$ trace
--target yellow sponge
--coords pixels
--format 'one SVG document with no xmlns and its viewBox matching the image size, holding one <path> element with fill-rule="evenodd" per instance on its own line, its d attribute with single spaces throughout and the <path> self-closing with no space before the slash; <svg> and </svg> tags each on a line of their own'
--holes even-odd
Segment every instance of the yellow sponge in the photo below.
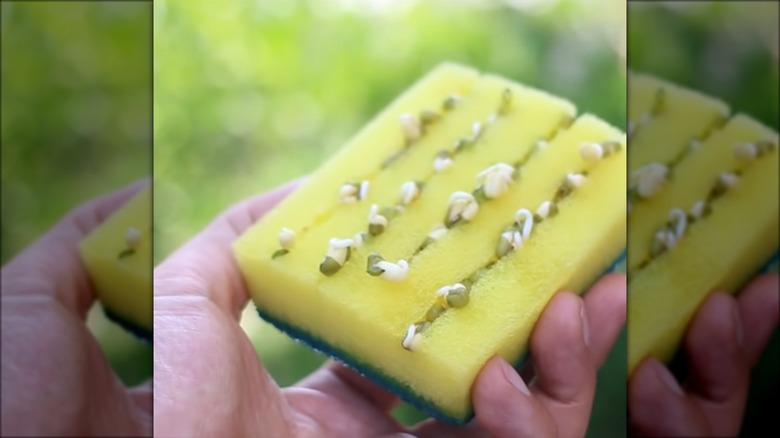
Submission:
<svg viewBox="0 0 780 438">
<path fill-rule="evenodd" d="M 565 289 L 581 292 L 609 266 L 625 247 L 625 135 L 590 114 L 575 119 L 574 105 L 549 94 L 455 64 L 443 64 L 429 73 L 378 116 L 300 188 L 245 233 L 233 246 L 236 257 L 260 314 L 282 330 L 347 363 L 441 420 L 462 424 L 473 415 L 470 399 L 471 384 L 484 364 L 496 353 L 518 365 L 524 357 L 532 327 L 554 292 Z"/>
<path fill-rule="evenodd" d="M 116 322 L 137 335 L 150 341 L 152 333 L 152 261 L 151 184 L 138 193 L 81 242 L 80 249 L 81 256 L 91 278 L 98 298 L 101 302 L 107 315 Z"/>
<path fill-rule="evenodd" d="M 630 142 L 631 171 L 628 258 L 629 273 L 628 330 L 629 373 L 645 356 L 652 355 L 668 361 L 679 345 L 687 324 L 707 294 L 715 290 L 734 292 L 768 260 L 778 247 L 778 183 L 777 134 L 749 117 L 742 115 L 727 119 L 728 109 L 720 102 L 656 79 L 629 84 L 629 98 L 649 95 L 647 88 L 664 89 L 665 101 L 662 109 L 643 125 Z"/>
</svg>

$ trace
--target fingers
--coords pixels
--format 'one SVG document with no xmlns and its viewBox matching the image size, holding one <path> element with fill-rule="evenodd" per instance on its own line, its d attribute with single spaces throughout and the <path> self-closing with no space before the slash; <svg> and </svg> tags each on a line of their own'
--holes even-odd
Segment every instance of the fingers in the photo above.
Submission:
<svg viewBox="0 0 780 438">
<path fill-rule="evenodd" d="M 709 297 L 698 311 L 687 332 L 684 342 L 691 372 L 689 383 L 692 399 L 702 411 L 712 430 L 720 434 L 734 435 L 738 433 L 747 397 L 750 369 L 744 353 L 744 333 L 739 305 L 733 297 L 720 293 L 715 293 Z"/>
<path fill-rule="evenodd" d="M 777 323 L 778 305 L 777 275 L 767 275 L 754 280 L 737 299 L 722 293 L 715 293 L 709 296 L 696 313 L 686 333 L 684 341 L 690 373 L 685 393 L 666 367 L 653 358 L 645 360 L 637 369 L 629 384 L 630 423 L 633 430 L 640 434 L 697 435 L 708 433 L 731 436 L 739 433 L 749 386 L 750 368 L 759 356 Z"/>
<path fill-rule="evenodd" d="M 705 436 L 708 430 L 705 418 L 702 413 L 686 395 L 669 370 L 655 358 L 649 357 L 642 362 L 637 367 L 630 380 L 628 389 L 629 425 L 632 435 L 647 436 Z"/>
<path fill-rule="evenodd" d="M 589 347 L 593 360 L 597 367 L 605 361 L 621 329 L 626 324 L 626 274 L 608 274 L 598 281 L 587 293 L 584 298 L 587 315 L 590 342 Z"/>
<path fill-rule="evenodd" d="M 526 384 L 508 362 L 499 356 L 494 356 L 485 366 L 477 377 L 473 387 L 473 400 L 476 418 L 479 424 L 492 435 L 500 437 L 511 437 L 559 436 L 553 419 L 538 400 L 534 397 Z"/>
<path fill-rule="evenodd" d="M 247 293 L 231 252 L 231 245 L 236 239 L 262 216 L 296 188 L 301 180 L 297 180 L 279 187 L 269 192 L 238 203 L 222 214 L 201 232 L 160 264 L 154 271 L 155 296 L 203 296 L 237 319 L 241 310 L 247 301 Z"/>
<path fill-rule="evenodd" d="M 774 330 L 777 325 L 780 306 L 780 289 L 778 283 L 778 273 L 762 275 L 751 282 L 740 295 L 738 299 L 739 312 L 744 336 L 744 342 L 743 347 L 746 360 L 751 367 L 757 362 L 770 339 Z"/>
<path fill-rule="evenodd" d="M 541 403 L 555 420 L 559 427 L 558 433 L 562 436 L 581 436 L 585 433 L 595 390 L 596 378 L 596 370 L 589 347 L 590 337 L 589 320 L 584 303 L 577 295 L 567 292 L 562 292 L 555 295 L 545 309 L 533 332 L 531 339 L 531 349 L 536 377 L 533 391 L 539 398 Z"/>
<path fill-rule="evenodd" d="M 145 178 L 108 195 L 86 202 L 70 212 L 45 234 L 12 260 L 2 269 L 4 295 L 21 294 L 40 294 L 53 297 L 61 303 L 69 310 L 84 318 L 94 299 L 88 278 L 82 266 L 78 248 L 81 241 L 94 229 L 145 186 L 151 182 Z"/>
</svg>

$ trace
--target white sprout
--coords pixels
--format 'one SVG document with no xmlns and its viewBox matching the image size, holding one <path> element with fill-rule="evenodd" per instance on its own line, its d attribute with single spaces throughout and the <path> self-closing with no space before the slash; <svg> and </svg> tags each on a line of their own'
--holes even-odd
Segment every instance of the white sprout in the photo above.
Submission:
<svg viewBox="0 0 780 438">
<path fill-rule="evenodd" d="M 141 238 L 141 233 L 137 228 L 133 227 L 129 227 L 126 232 L 125 237 L 125 243 L 128 248 L 135 249 L 139 245 Z"/>
<path fill-rule="evenodd" d="M 441 172 L 453 165 L 453 161 L 449 156 L 445 157 L 437 156 L 434 160 L 433 167 L 435 172 Z"/>
<path fill-rule="evenodd" d="M 401 345 L 406 349 L 411 351 L 419 338 L 419 334 L 415 331 L 417 330 L 416 324 L 412 324 L 408 327 L 406 335 Z"/>
<path fill-rule="evenodd" d="M 539 207 L 537 209 L 536 214 L 543 218 L 543 219 L 548 217 L 550 213 L 552 206 L 552 202 L 548 200 L 541 203 Z"/>
<path fill-rule="evenodd" d="M 573 187 L 579 187 L 583 185 L 586 180 L 586 179 L 585 175 L 578 173 L 569 173 L 566 178 L 567 183 Z"/>
<path fill-rule="evenodd" d="M 580 148 L 580 154 L 583 159 L 587 162 L 593 163 L 601 160 L 604 155 L 604 149 L 602 145 L 598 143 L 583 143 Z"/>
<path fill-rule="evenodd" d="M 477 213 L 479 209 L 479 205 L 474 197 L 471 193 L 461 191 L 457 191 L 452 194 L 449 201 L 449 207 L 448 218 L 449 222 L 453 223 L 460 219 L 467 221 L 470 221 Z"/>
<path fill-rule="evenodd" d="M 382 227 L 387 227 L 388 223 L 388 219 L 384 216 L 378 213 L 379 208 L 377 204 L 372 204 L 368 217 L 369 224 L 374 225 L 378 225 Z"/>
<path fill-rule="evenodd" d="M 522 225 L 522 236 L 523 240 L 527 240 L 529 237 L 533 227 L 534 223 L 532 214 L 529 210 L 525 209 L 519 209 L 515 214 L 515 220 L 518 225 Z"/>
<path fill-rule="evenodd" d="M 505 193 L 508 189 L 513 180 L 513 176 L 515 171 L 514 167 L 505 163 L 497 163 L 480 172 L 477 176 L 478 184 L 482 185 L 485 196 L 489 199 L 495 198 Z"/>
<path fill-rule="evenodd" d="M 691 207 L 690 212 L 691 216 L 697 219 L 701 218 L 703 216 L 706 205 L 705 201 L 701 200 L 699 200 Z"/>
<path fill-rule="evenodd" d="M 406 278 L 409 268 L 408 263 L 404 260 L 399 260 L 396 264 L 385 260 L 381 260 L 374 265 L 385 271 L 378 277 L 385 280 L 395 282 L 401 282 Z"/>
<path fill-rule="evenodd" d="M 295 233 L 290 228 L 284 227 L 280 230 L 278 238 L 281 249 L 287 249 L 287 250 L 291 249 L 294 244 L 295 238 Z"/>
<path fill-rule="evenodd" d="M 730 188 L 735 186 L 739 181 L 739 176 L 733 173 L 729 172 L 725 172 L 720 174 L 720 181 L 726 186 Z"/>
<path fill-rule="evenodd" d="M 358 184 L 354 183 L 346 183 L 341 186 L 339 193 L 340 199 L 342 203 L 347 204 L 356 202 L 360 199 L 359 194 L 360 188 Z"/>
<path fill-rule="evenodd" d="M 420 138 L 422 134 L 422 127 L 419 118 L 409 113 L 404 113 L 399 118 L 399 122 L 401 125 L 405 138 L 410 142 L 414 141 Z"/>
<path fill-rule="evenodd" d="M 645 165 L 634 171 L 631 175 L 632 185 L 636 187 L 637 193 L 640 197 L 645 198 L 651 197 L 660 191 L 667 178 L 668 172 L 667 166 L 656 162 Z"/>
<path fill-rule="evenodd" d="M 351 239 L 346 239 L 332 238 L 329 242 L 329 248 L 326 254 L 326 256 L 331 258 L 335 261 L 340 265 L 343 265 L 346 260 L 346 257 L 350 247 L 354 246 L 354 241 Z"/>
<path fill-rule="evenodd" d="M 419 196 L 420 192 L 420 188 L 417 182 L 413 181 L 407 181 L 401 185 L 398 195 L 399 203 L 403 205 L 408 205 L 412 202 Z"/>
<path fill-rule="evenodd" d="M 745 161 L 752 161 L 757 157 L 758 153 L 758 149 L 754 143 L 739 143 L 734 145 L 734 155 L 738 160 Z"/>
<path fill-rule="evenodd" d="M 361 200 L 366 198 L 368 194 L 369 185 L 369 181 L 365 180 L 360 183 L 360 186 L 358 194 L 358 200 Z"/>
<path fill-rule="evenodd" d="M 687 217 L 684 211 L 678 208 L 670 210 L 668 217 L 670 223 L 676 224 L 675 229 L 675 236 L 678 241 L 681 238 L 685 232 L 687 225 Z"/>
</svg>

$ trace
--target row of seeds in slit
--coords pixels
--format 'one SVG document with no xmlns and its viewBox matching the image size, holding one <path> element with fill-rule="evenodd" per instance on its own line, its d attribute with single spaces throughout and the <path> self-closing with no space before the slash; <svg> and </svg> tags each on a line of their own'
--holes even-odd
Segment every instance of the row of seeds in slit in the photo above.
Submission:
<svg viewBox="0 0 780 438">
<path fill-rule="evenodd" d="M 425 185 L 423 181 L 407 181 L 401 185 L 395 205 L 382 208 L 375 204 L 371 206 L 367 220 L 367 230 L 356 234 L 353 238 L 343 239 L 333 238 L 329 243 L 329 249 L 319 267 L 321 273 L 327 276 L 335 275 L 349 259 L 352 250 L 361 246 L 369 239 L 381 235 L 390 224 L 391 220 L 403 212 L 412 202 L 418 198 Z M 455 142 L 452 152 L 447 150 L 438 153 L 434 158 L 433 167 L 434 173 L 439 173 L 444 171 L 452 165 L 454 157 L 459 153 L 474 145 L 481 137 L 487 127 L 493 124 L 499 118 L 510 111 L 512 97 L 511 90 L 507 88 L 502 93 L 497 111 L 490 115 L 484 123 L 476 122 L 472 125 L 472 131 L 470 136 L 461 138 Z M 408 273 L 409 265 L 408 261 L 402 259 L 395 262 L 384 260 L 379 254 L 371 254 L 367 259 L 367 274 L 387 280 L 397 282 L 403 281 Z M 501 183 L 491 174 L 486 185 L 488 193 L 497 196 Z"/>
<path fill-rule="evenodd" d="M 632 205 L 637 202 L 641 202 L 654 196 L 661 191 L 665 184 L 672 176 L 676 167 L 691 153 L 699 148 L 715 130 L 723 127 L 727 119 L 723 118 L 719 120 L 698 138 L 692 139 L 673 159 L 666 163 L 652 162 L 641 167 L 632 172 L 629 178 L 629 184 L 627 196 L 627 208 L 630 215 Z M 650 119 L 650 115 L 659 115 L 663 107 L 663 98 L 664 94 L 659 91 L 653 111 L 642 117 L 645 125 Z"/>
<path fill-rule="evenodd" d="M 430 109 L 423 110 L 417 115 L 406 113 L 399 116 L 399 124 L 404 136 L 404 144 L 402 148 L 392 154 L 382 162 L 381 168 L 385 169 L 405 153 L 425 135 L 429 127 L 437 122 L 446 114 L 453 110 L 462 98 L 456 94 L 451 94 L 444 99 L 438 112 Z M 343 184 L 339 190 L 339 199 L 342 204 L 350 204 L 358 202 L 367 197 L 370 183 L 367 179 L 359 182 L 350 181 Z M 288 254 L 294 245 L 296 235 L 294 231 L 284 226 L 279 233 L 279 242 L 280 248 L 271 255 L 273 259 Z M 349 239 L 339 239 L 335 244 L 341 253 L 341 248 L 351 246 L 351 245 L 344 246 Z M 347 252 L 344 262 L 349 257 Z"/>
<path fill-rule="evenodd" d="M 738 143 L 734 145 L 733 150 L 734 157 L 743 165 L 738 169 L 721 173 L 712 185 L 705 198 L 695 202 L 687 213 L 680 208 L 674 208 L 669 212 L 667 221 L 654 233 L 650 251 L 635 269 L 641 269 L 645 267 L 656 258 L 675 247 L 684 236 L 689 226 L 710 214 L 712 203 L 738 184 L 744 168 L 755 160 L 772 152 L 776 147 L 771 140 L 763 140 L 750 143 Z"/>
<path fill-rule="evenodd" d="M 586 182 L 588 171 L 584 170 L 580 172 L 569 173 L 558 186 L 551 200 L 543 201 L 533 214 L 527 209 L 518 209 L 514 216 L 514 222 L 505 228 L 498 237 L 493 257 L 481 268 L 459 282 L 439 288 L 436 292 L 436 299 L 426 312 L 422 319 L 410 325 L 401 343 L 403 348 L 412 351 L 424 332 L 428 329 L 435 320 L 449 309 L 465 307 L 469 302 L 471 289 L 490 269 L 498 260 L 519 249 L 530 237 L 534 226 L 557 215 L 560 203 Z M 606 157 L 618 152 L 621 148 L 621 144 L 616 141 L 606 141 L 599 143 L 584 143 L 580 148 L 581 157 L 589 164 L 594 164 Z"/>
</svg>

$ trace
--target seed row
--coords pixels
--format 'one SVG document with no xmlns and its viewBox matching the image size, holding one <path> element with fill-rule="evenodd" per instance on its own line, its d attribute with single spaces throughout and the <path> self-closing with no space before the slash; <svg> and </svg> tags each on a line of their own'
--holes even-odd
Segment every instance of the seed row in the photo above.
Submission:
<svg viewBox="0 0 780 438">
<path fill-rule="evenodd" d="M 426 312 L 422 319 L 408 326 L 406 333 L 401 343 L 403 348 L 412 351 L 419 342 L 423 334 L 435 320 L 451 308 L 463 308 L 469 303 L 472 286 L 482 278 L 497 261 L 522 247 L 523 243 L 529 239 L 535 226 L 558 213 L 559 203 L 570 195 L 587 181 L 587 170 L 567 174 L 556 190 L 551 200 L 543 201 L 533 215 L 529 209 L 521 208 L 515 212 L 513 223 L 505 228 L 500 234 L 494 250 L 494 255 L 487 264 L 459 282 L 439 288 L 436 292 L 436 299 Z M 581 156 L 586 163 L 592 164 L 621 149 L 619 142 L 608 141 L 600 143 L 585 143 L 580 148 Z M 609 154 L 602 153 L 608 149 L 612 149 Z M 594 155 L 593 151 L 603 152 Z"/>
</svg>

